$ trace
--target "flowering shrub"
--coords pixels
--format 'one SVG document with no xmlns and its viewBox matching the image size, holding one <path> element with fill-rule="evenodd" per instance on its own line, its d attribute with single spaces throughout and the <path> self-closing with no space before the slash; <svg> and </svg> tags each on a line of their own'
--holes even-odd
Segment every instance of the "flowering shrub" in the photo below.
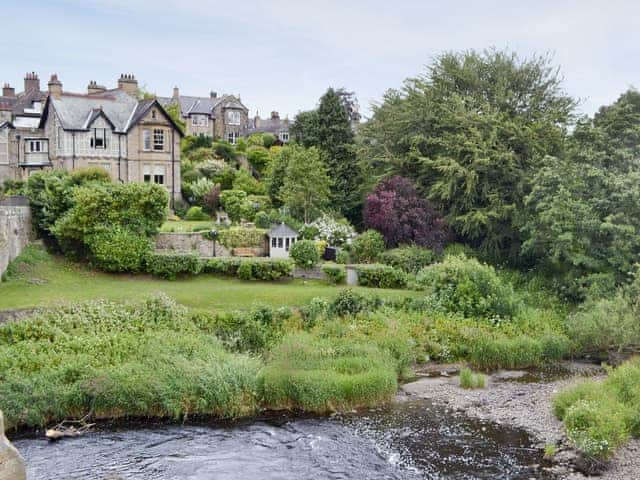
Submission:
<svg viewBox="0 0 640 480">
<path fill-rule="evenodd" d="M 317 229 L 317 235 L 319 239 L 327 241 L 330 246 L 342 246 L 348 239 L 352 238 L 355 234 L 353 227 L 349 224 L 347 220 L 338 220 L 324 213 L 323 215 L 310 224 L 309 226 Z"/>
<path fill-rule="evenodd" d="M 308 240 L 299 240 L 291 247 L 290 254 L 291 257 L 299 268 L 310 269 L 314 267 L 318 262 L 320 257 L 315 242 Z"/>
</svg>

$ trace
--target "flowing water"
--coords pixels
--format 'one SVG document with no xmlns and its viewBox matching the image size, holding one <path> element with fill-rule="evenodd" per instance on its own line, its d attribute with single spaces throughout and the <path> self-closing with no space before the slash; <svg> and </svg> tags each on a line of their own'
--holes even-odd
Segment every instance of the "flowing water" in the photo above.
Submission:
<svg viewBox="0 0 640 480">
<path fill-rule="evenodd" d="M 536 466 L 542 463 L 542 453 L 524 432 L 470 419 L 424 401 L 410 401 L 381 408 L 327 418 L 277 418 L 230 425 L 193 424 L 174 426 L 163 424 L 106 428 L 79 438 L 50 443 L 42 439 L 24 438 L 13 441 L 26 459 L 29 480 L 60 479 L 89 479 L 112 480 L 121 479 L 170 480 L 177 479 L 200 480 L 235 479 L 249 480 L 350 479 L 514 479 L 549 478 Z"/>
</svg>

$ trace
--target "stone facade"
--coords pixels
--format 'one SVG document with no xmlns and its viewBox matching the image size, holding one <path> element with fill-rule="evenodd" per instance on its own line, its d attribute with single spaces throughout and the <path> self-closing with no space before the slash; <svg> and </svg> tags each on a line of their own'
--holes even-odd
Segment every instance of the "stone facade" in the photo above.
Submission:
<svg viewBox="0 0 640 480">
<path fill-rule="evenodd" d="M 26 480 L 26 473 L 24 460 L 16 449 L 5 436 L 4 420 L 2 411 L 0 409 L 0 480 Z"/>
<path fill-rule="evenodd" d="M 0 277 L 5 272 L 7 267 L 10 262 L 17 257 L 33 238 L 33 233 L 30 207 L 26 206 L 4 206 L 0 203 Z"/>
</svg>

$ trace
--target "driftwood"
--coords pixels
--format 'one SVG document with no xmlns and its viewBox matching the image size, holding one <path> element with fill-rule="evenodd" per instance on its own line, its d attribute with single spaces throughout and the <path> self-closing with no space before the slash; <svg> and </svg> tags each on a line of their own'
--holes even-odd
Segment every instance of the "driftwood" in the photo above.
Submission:
<svg viewBox="0 0 640 480">
<path fill-rule="evenodd" d="M 52 428 L 46 430 L 45 435 L 50 441 L 56 441 L 63 438 L 70 438 L 79 436 L 88 432 L 96 424 L 87 423 L 88 415 L 79 420 L 65 420 Z"/>
</svg>

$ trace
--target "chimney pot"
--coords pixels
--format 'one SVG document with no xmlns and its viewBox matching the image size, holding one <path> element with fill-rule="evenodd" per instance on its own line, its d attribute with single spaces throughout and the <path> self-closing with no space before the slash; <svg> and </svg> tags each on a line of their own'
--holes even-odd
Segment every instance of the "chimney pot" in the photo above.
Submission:
<svg viewBox="0 0 640 480">
<path fill-rule="evenodd" d="M 24 91 L 27 92 L 34 90 L 40 90 L 40 80 L 35 72 L 29 72 L 25 75 L 24 84 Z"/>
<path fill-rule="evenodd" d="M 15 97 L 15 88 L 11 87 L 9 83 L 5 83 L 2 90 L 2 96 L 7 97 Z"/>
<path fill-rule="evenodd" d="M 48 90 L 50 95 L 55 98 L 60 98 L 63 92 L 62 88 L 62 84 L 58 78 L 57 74 L 53 73 L 48 83 Z"/>
<path fill-rule="evenodd" d="M 118 82 L 118 89 L 119 89 L 132 96 L 137 97 L 138 95 L 138 83 L 133 74 L 122 74 Z"/>
<path fill-rule="evenodd" d="M 178 86 L 174 86 L 173 89 L 173 97 L 174 99 L 178 99 L 180 95 L 179 94 L 179 88 Z"/>
</svg>

